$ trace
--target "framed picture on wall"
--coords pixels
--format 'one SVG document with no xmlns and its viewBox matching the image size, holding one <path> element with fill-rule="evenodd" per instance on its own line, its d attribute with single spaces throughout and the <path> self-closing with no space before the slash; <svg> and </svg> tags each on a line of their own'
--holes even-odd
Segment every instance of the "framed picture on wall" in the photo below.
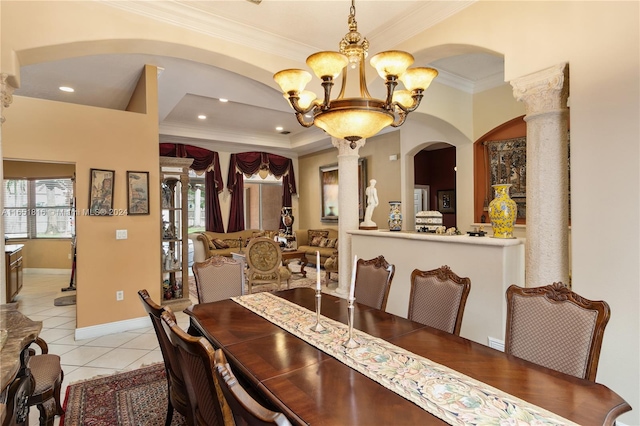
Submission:
<svg viewBox="0 0 640 426">
<path fill-rule="evenodd" d="M 115 177 L 115 171 L 111 170 L 93 169 L 90 169 L 90 184 L 89 207 L 89 214 L 97 216 L 109 216 L 113 215 L 113 196 Z"/>
<path fill-rule="evenodd" d="M 127 215 L 147 215 L 150 213 L 149 208 L 149 172 L 127 171 Z"/>
<path fill-rule="evenodd" d="M 338 164 L 333 164 L 320 167 L 321 219 L 322 222 L 337 222 L 339 217 L 338 204 L 339 183 L 338 168 Z M 358 216 L 360 221 L 364 220 L 365 203 L 366 175 L 366 159 L 360 158 L 358 164 Z"/>
<path fill-rule="evenodd" d="M 455 194 L 455 190 L 437 190 L 438 204 L 438 211 L 443 214 L 448 213 L 455 213 L 455 207 L 456 203 Z"/>
</svg>

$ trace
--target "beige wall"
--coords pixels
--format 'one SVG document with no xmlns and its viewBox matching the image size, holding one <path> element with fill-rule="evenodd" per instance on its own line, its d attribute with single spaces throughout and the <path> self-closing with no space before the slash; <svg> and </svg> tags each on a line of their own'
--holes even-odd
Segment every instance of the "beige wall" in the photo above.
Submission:
<svg viewBox="0 0 640 426">
<path fill-rule="evenodd" d="M 126 209 L 126 170 L 150 171 L 150 182 L 158 182 L 158 141 L 156 71 L 155 67 L 148 67 L 143 73 L 142 83 L 146 85 L 147 114 L 142 114 L 68 104 L 15 96 L 11 107 L 4 111 L 6 122 L 2 125 L 4 158 L 24 160 L 67 162 L 76 164 L 76 199 L 78 209 L 88 208 L 89 180 L 90 168 L 115 169 L 114 209 Z M 160 272 L 159 211 L 152 208 L 149 216 L 133 216 L 119 215 L 108 217 L 87 216 L 81 212 L 77 218 L 77 328 L 140 317 L 144 315 L 136 291 L 145 287 L 156 301 L 160 298 Z M 116 229 L 128 229 L 128 239 L 115 241 Z M 158 185 L 150 185 L 151 206 L 158 198 Z M 125 296 L 124 301 L 116 302 L 115 293 L 123 289 Z M 28 251 L 29 256 L 35 256 L 37 252 Z M 68 256 L 66 250 L 60 255 Z"/>
<path fill-rule="evenodd" d="M 376 185 L 379 203 L 378 207 L 374 211 L 372 219 L 377 225 L 379 229 L 388 229 L 388 223 L 389 201 L 394 201 L 399 199 L 401 195 L 400 186 L 400 161 L 390 161 L 389 157 L 400 152 L 399 132 L 391 132 L 370 138 L 359 151 L 359 157 L 367 160 L 367 178 L 366 187 L 370 179 L 377 179 Z M 322 228 L 328 227 L 337 229 L 337 224 L 320 222 L 321 203 L 320 180 L 319 167 L 338 163 L 338 151 L 335 147 L 330 149 L 298 158 L 300 171 L 299 182 L 299 211 L 294 210 L 297 224 L 296 229 Z"/>
</svg>

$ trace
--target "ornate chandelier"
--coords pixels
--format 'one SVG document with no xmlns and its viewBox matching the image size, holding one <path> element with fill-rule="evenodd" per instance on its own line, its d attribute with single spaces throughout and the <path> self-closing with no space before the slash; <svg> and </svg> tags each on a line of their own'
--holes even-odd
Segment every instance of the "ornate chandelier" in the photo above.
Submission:
<svg viewBox="0 0 640 426">
<path fill-rule="evenodd" d="M 316 94 L 304 89 L 312 77 L 307 71 L 299 69 L 286 69 L 275 74 L 274 79 L 279 85 L 293 108 L 298 122 L 305 127 L 317 126 L 334 137 L 351 141 L 351 147 L 355 149 L 355 141 L 373 136 L 387 126 L 398 127 L 404 123 L 407 115 L 418 107 L 425 91 L 438 73 L 436 69 L 424 67 L 408 68 L 414 61 L 414 57 L 407 52 L 392 50 L 378 53 L 371 58 L 370 63 L 384 80 L 386 87 L 386 100 L 372 98 L 367 89 L 364 61 L 368 54 L 369 42 L 358 33 L 354 0 L 352 0 L 348 19 L 349 31 L 340 42 L 339 52 L 325 51 L 315 53 L 307 58 L 306 63 L 320 80 L 324 91 L 324 101 L 316 100 Z M 354 69 L 359 66 L 359 97 L 347 97 L 347 65 Z M 331 91 L 335 80 L 342 72 L 342 87 L 336 99 L 331 99 Z M 395 90 L 399 80 L 403 83 L 405 90 Z"/>
</svg>

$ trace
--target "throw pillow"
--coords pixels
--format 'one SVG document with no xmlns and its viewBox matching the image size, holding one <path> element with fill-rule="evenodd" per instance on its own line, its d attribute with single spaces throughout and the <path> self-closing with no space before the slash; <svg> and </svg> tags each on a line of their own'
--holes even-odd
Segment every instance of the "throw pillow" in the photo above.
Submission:
<svg viewBox="0 0 640 426">
<path fill-rule="evenodd" d="M 319 236 L 315 236 L 311 238 L 310 242 L 310 246 L 315 246 L 319 247 L 323 239 L 327 240 L 326 239 L 326 238 Z"/>
<path fill-rule="evenodd" d="M 222 241 L 227 245 L 228 248 L 236 248 L 240 247 L 240 243 L 238 239 L 226 239 Z"/>
<path fill-rule="evenodd" d="M 214 245 L 216 249 L 224 249 L 229 248 L 229 245 L 225 243 L 222 239 L 216 238 L 212 240 L 213 244 Z"/>
<path fill-rule="evenodd" d="M 321 230 L 308 230 L 308 240 L 310 245 L 313 246 L 315 245 L 313 243 L 314 237 L 327 238 L 329 233 L 329 231 Z M 319 246 L 319 239 L 318 242 L 315 246 Z"/>
<path fill-rule="evenodd" d="M 336 239 L 324 238 L 322 238 L 320 242 L 320 247 L 333 248 L 335 247 Z"/>
</svg>

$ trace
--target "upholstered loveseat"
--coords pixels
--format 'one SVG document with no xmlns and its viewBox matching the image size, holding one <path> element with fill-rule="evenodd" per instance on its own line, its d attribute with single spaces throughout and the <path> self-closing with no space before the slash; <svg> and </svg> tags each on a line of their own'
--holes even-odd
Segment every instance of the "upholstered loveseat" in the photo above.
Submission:
<svg viewBox="0 0 640 426">
<path fill-rule="evenodd" d="M 308 263 L 316 265 L 316 250 L 320 253 L 321 261 L 320 259 L 321 266 L 324 266 L 326 260 L 332 256 L 338 249 L 338 230 L 329 228 L 323 228 L 321 229 L 305 229 L 296 231 L 296 241 L 298 250 L 304 252 Z"/>
<path fill-rule="evenodd" d="M 194 249 L 194 262 L 201 262 L 209 258 L 214 255 L 219 255 L 231 257 L 231 252 L 240 250 L 240 237 L 245 248 L 251 238 L 260 237 L 265 237 L 272 238 L 277 235 L 277 231 L 262 231 L 254 228 L 246 230 L 228 233 L 219 233 L 207 231 L 189 234 L 189 239 L 192 240 Z"/>
</svg>

